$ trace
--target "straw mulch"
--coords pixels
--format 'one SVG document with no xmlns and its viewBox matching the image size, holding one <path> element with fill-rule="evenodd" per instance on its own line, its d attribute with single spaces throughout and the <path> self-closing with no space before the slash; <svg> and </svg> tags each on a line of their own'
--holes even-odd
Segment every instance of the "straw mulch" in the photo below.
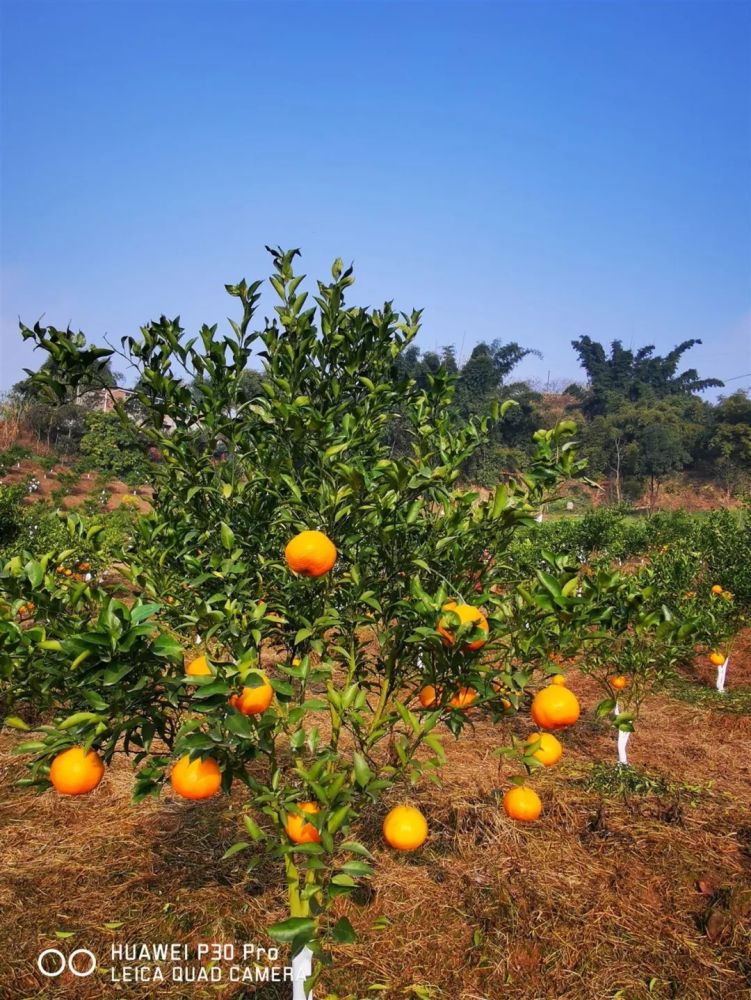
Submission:
<svg viewBox="0 0 751 1000">
<path fill-rule="evenodd" d="M 670 998 L 681 1000 L 738 1000 L 751 994 L 751 719 L 660 696 L 647 705 L 629 750 L 634 763 L 667 780 L 671 787 L 660 795 L 609 798 L 584 783 L 595 762 L 614 761 L 614 733 L 591 715 L 598 694 L 584 677 L 568 675 L 586 710 L 578 725 L 562 736 L 566 754 L 558 767 L 532 778 L 546 805 L 542 820 L 526 827 L 511 823 L 498 805 L 511 773 L 492 751 L 507 737 L 483 721 L 456 742 L 447 734 L 448 760 L 441 789 L 425 783 L 373 808 L 357 833 L 376 855 L 376 877 L 358 901 L 337 901 L 360 933 L 357 944 L 339 947 L 315 998 L 414 997 L 413 985 L 432 988 L 422 996 L 458 1000 L 583 1000 Z M 129 997 L 288 999 L 290 986 L 247 987 L 173 984 L 112 984 L 105 976 L 44 978 L 36 968 L 37 955 L 44 947 L 84 947 L 107 957 L 112 942 L 253 942 L 270 945 L 263 926 L 285 915 L 284 888 L 279 869 L 267 865 L 246 877 L 242 854 L 222 862 L 222 855 L 238 836 L 243 794 L 192 806 L 166 792 L 160 801 L 130 805 L 131 774 L 127 762 L 115 763 L 96 792 L 80 800 L 61 799 L 49 791 L 40 796 L 12 787 L 22 765 L 10 752 L 17 736 L 5 733 L 0 744 L 0 872 L 0 999 Z M 432 830 L 427 846 L 414 856 L 399 856 L 383 847 L 379 827 L 388 805 L 407 797 L 421 806 Z M 528 717 L 519 717 L 508 726 L 520 736 L 531 729 Z M 378 917 L 389 918 L 386 926 L 372 927 Z M 74 932 L 61 942 L 55 932 Z"/>
</svg>

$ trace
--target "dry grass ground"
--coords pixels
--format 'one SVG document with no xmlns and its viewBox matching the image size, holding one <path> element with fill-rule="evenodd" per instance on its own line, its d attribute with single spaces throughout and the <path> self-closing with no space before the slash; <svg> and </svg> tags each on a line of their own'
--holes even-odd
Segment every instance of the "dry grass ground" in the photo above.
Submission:
<svg viewBox="0 0 751 1000">
<path fill-rule="evenodd" d="M 376 856 L 376 877 L 359 902 L 340 903 L 360 933 L 357 944 L 340 948 L 315 997 L 432 997 L 450 1000 L 605 1000 L 610 997 L 738 1000 L 751 996 L 751 719 L 748 714 L 718 711 L 716 700 L 697 704 L 663 695 L 649 703 L 629 749 L 634 763 L 668 782 L 661 794 L 608 797 L 587 783 L 594 763 L 614 760 L 614 734 L 591 716 L 597 696 L 584 677 L 568 675 L 586 710 L 578 725 L 562 736 L 566 753 L 559 767 L 534 777 L 546 808 L 539 823 L 521 827 L 506 819 L 498 803 L 510 773 L 493 752 L 506 737 L 483 722 L 457 742 L 447 735 L 448 760 L 440 790 L 426 783 L 411 795 L 428 817 L 432 836 L 424 849 L 414 856 L 398 856 L 383 847 L 379 827 L 388 803 L 375 807 L 358 833 Z M 284 916 L 284 888 L 278 870 L 266 867 L 246 878 L 242 856 L 220 860 L 237 835 L 243 797 L 239 787 L 232 798 L 190 806 L 166 792 L 161 800 L 131 806 L 129 765 L 116 763 L 95 793 L 81 800 L 62 799 L 47 791 L 40 797 L 12 786 L 22 767 L 10 751 L 17 737 L 5 733 L 0 744 L 0 955 L 2 1000 L 118 997 L 137 998 L 290 997 L 290 987 L 237 987 L 113 984 L 103 977 L 44 979 L 36 969 L 36 957 L 44 947 L 85 947 L 107 957 L 112 942 L 211 941 L 270 943 L 262 931 L 266 923 Z M 524 715 L 509 725 L 520 735 L 531 728 Z M 385 928 L 372 927 L 378 917 L 389 918 Z M 73 932 L 61 944 L 55 932 Z M 422 995 L 408 987 L 430 987 Z"/>
</svg>

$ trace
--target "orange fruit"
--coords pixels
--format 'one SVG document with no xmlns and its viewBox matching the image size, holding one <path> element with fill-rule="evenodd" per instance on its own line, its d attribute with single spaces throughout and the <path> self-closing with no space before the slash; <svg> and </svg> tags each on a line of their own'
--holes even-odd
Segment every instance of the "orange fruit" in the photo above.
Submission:
<svg viewBox="0 0 751 1000">
<path fill-rule="evenodd" d="M 440 694 L 434 685 L 427 685 L 422 688 L 419 694 L 419 700 L 421 705 L 425 708 L 432 708 L 437 706 L 440 698 Z"/>
<path fill-rule="evenodd" d="M 485 615 L 477 608 L 471 605 L 458 603 L 453 600 L 443 605 L 443 610 L 452 612 L 458 616 L 462 625 L 473 623 L 487 636 L 489 628 Z M 454 645 L 455 640 L 454 627 L 447 618 L 447 616 L 443 616 L 438 620 L 437 631 L 443 636 L 445 645 Z M 462 650 L 477 650 L 485 644 L 486 640 L 482 638 L 469 642 L 463 643 Z"/>
<path fill-rule="evenodd" d="M 244 686 L 241 693 L 237 698 L 234 707 L 243 714 L 247 716 L 264 713 L 269 706 L 273 698 L 273 689 L 267 678 L 264 675 L 262 684 L 254 687 Z"/>
<path fill-rule="evenodd" d="M 461 709 L 469 707 L 477 697 L 477 691 L 470 687 L 460 687 L 458 691 L 450 700 L 449 705 L 454 708 Z"/>
<path fill-rule="evenodd" d="M 210 757 L 203 759 L 190 759 L 189 755 L 185 755 L 176 763 L 171 772 L 170 781 L 175 792 L 186 799 L 199 800 L 210 798 L 218 792 L 221 786 L 221 772 L 217 761 Z"/>
<path fill-rule="evenodd" d="M 711 591 L 714 594 L 718 594 L 716 595 L 722 594 L 723 590 L 722 586 L 718 585 L 720 584 L 716 584 L 712 586 Z"/>
<path fill-rule="evenodd" d="M 503 805 L 506 814 L 512 819 L 525 822 L 530 822 L 538 819 L 542 811 L 542 802 L 535 791 L 525 786 L 515 786 L 504 794 Z"/>
<path fill-rule="evenodd" d="M 308 530 L 300 533 L 290 540 L 285 549 L 285 558 L 289 568 L 300 575 L 312 577 L 320 577 L 331 570 L 337 558 L 337 551 L 333 543 L 323 532 L 315 530 Z"/>
<path fill-rule="evenodd" d="M 392 809 L 385 818 L 383 825 L 383 834 L 386 841 L 391 847 L 397 850 L 407 852 L 416 850 L 424 843 L 428 835 L 428 827 L 424 815 L 415 807 L 401 805 Z"/>
<path fill-rule="evenodd" d="M 79 795 L 89 793 L 99 785 L 104 773 L 104 765 L 98 754 L 92 750 L 85 752 L 83 747 L 75 746 L 57 755 L 52 762 L 49 774 L 49 779 L 54 787 L 60 794 L 73 795 Z"/>
<path fill-rule="evenodd" d="M 302 815 L 289 812 L 284 827 L 291 842 L 299 844 L 320 842 L 321 838 L 320 834 L 314 825 L 306 821 Z M 303 813 L 316 814 L 320 812 L 320 806 L 314 802 L 296 803 L 298 809 Z"/>
<path fill-rule="evenodd" d="M 550 679 L 552 684 L 557 685 L 565 685 L 566 681 L 565 675 L 559 673 L 555 675 Z"/>
<path fill-rule="evenodd" d="M 571 725 L 576 722 L 580 714 L 580 707 L 576 697 L 567 687 L 560 685 L 550 685 L 537 692 L 531 704 L 531 714 L 534 721 L 540 728 L 549 729 L 558 729 Z"/>
<path fill-rule="evenodd" d="M 725 658 L 724 654 L 718 651 L 713 651 L 709 656 L 710 662 L 715 666 L 721 666 L 725 663 Z"/>
<path fill-rule="evenodd" d="M 609 678 L 610 685 L 616 690 L 624 690 L 628 685 L 628 678 L 622 675 L 614 675 Z"/>
<path fill-rule="evenodd" d="M 192 676 L 211 676 L 212 672 L 209 666 L 205 655 L 199 655 L 186 666 L 186 674 Z"/>
<path fill-rule="evenodd" d="M 562 755 L 563 749 L 561 744 L 557 738 L 549 733 L 542 732 L 531 734 L 526 741 L 526 746 L 530 746 L 540 741 L 533 755 L 536 759 L 545 766 L 551 766 L 557 763 Z"/>
</svg>

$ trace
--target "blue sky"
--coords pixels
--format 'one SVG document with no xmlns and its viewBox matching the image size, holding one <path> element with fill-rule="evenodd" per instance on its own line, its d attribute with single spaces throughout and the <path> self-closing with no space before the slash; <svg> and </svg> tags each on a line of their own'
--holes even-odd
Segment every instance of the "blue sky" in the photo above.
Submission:
<svg viewBox="0 0 751 1000">
<path fill-rule="evenodd" d="M 319 278 L 337 255 L 356 264 L 352 302 L 424 308 L 423 349 L 454 343 L 463 356 L 481 339 L 517 340 L 544 353 L 523 363 L 518 374 L 534 379 L 582 377 L 569 342 L 579 334 L 663 350 L 690 336 L 704 340 L 687 358 L 706 376 L 727 377 L 751 374 L 751 71 L 749 55 L 751 4 L 730 2 L 357 2 L 49 2 L 4 0 L 2 7 L 2 169 L 0 390 L 17 381 L 23 366 L 37 363 L 17 334 L 18 318 L 84 329 L 93 341 L 125 335 L 161 313 L 181 316 L 187 328 L 222 320 L 232 308 L 222 284 L 269 274 L 264 243 L 302 247 L 304 272 Z M 748 376 L 727 387 L 751 386 Z"/>
</svg>

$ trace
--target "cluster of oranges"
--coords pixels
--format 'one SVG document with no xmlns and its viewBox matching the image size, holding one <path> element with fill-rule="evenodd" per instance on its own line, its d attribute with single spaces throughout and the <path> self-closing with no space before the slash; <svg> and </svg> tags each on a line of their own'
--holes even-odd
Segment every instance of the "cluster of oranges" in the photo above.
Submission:
<svg viewBox="0 0 751 1000">
<path fill-rule="evenodd" d="M 104 764 L 96 751 L 80 746 L 75 746 L 55 756 L 50 769 L 50 781 L 58 792 L 68 795 L 86 794 L 97 787 L 104 773 Z M 297 534 L 285 547 L 285 560 L 290 570 L 300 575 L 315 578 L 327 574 L 336 563 L 337 549 L 322 531 L 308 530 Z M 222 773 L 218 762 L 212 757 L 192 759 L 187 754 L 176 762 L 170 774 L 170 783 L 177 794 L 189 800 L 204 800 L 218 793 L 222 784 Z M 567 689 L 562 675 L 557 675 L 551 684 L 537 693 L 531 705 L 532 718 L 540 730 L 556 730 L 572 724 L 579 718 L 579 704 L 572 692 Z M 484 645 L 489 634 L 488 620 L 478 607 L 450 600 L 444 605 L 436 627 L 446 646 L 456 646 L 456 628 L 471 624 L 480 635 L 461 644 L 461 651 L 476 651 Z M 427 821 L 418 808 L 400 804 L 389 812 L 383 823 L 384 838 L 389 845 L 398 851 L 414 851 L 424 843 L 428 834 Z M 245 687 L 228 698 L 231 707 L 247 716 L 260 715 L 268 709 L 273 698 L 273 687 L 265 675 L 257 670 L 259 684 Z M 296 844 L 317 843 L 322 838 L 317 826 L 305 818 L 320 813 L 320 806 L 314 802 L 301 802 L 286 817 L 285 830 L 290 841 Z M 542 810 L 542 802 L 533 790 L 521 785 L 507 791 L 503 801 L 505 811 L 511 818 L 527 821 L 537 819 Z M 543 731 L 532 734 L 527 741 L 529 752 L 544 766 L 554 765 L 562 755 L 562 745 L 552 733 Z M 472 687 L 460 687 L 448 702 L 451 708 L 466 709 L 476 700 L 478 694 Z M 205 655 L 199 655 L 186 665 L 186 674 L 193 677 L 212 676 L 213 672 Z M 420 691 L 420 703 L 426 708 L 434 707 L 442 699 L 442 692 L 430 684 Z M 56 571 L 68 577 L 74 572 L 61 564 Z M 85 571 L 89 565 L 81 563 L 78 568 Z M 167 597 L 167 604 L 174 604 L 174 598 Z"/>
<path fill-rule="evenodd" d="M 560 673 L 552 678 L 551 683 L 536 694 L 531 706 L 532 719 L 541 730 L 558 730 L 574 724 L 579 718 L 580 708 L 577 698 L 565 685 L 565 677 Z M 534 790 L 523 785 L 519 785 L 509 790 L 503 800 L 504 809 L 511 818 L 522 821 L 535 821 L 542 813 L 542 802 Z M 551 766 L 557 763 L 563 752 L 562 743 L 550 732 L 539 731 L 530 735 L 526 742 L 529 752 L 544 766 Z M 450 708 L 462 709 L 471 705 L 478 693 L 471 688 L 461 687 L 448 702 Z M 419 693 L 420 704 L 425 708 L 434 708 L 440 704 L 443 692 L 432 685 L 425 685 Z M 502 704 L 511 706 L 507 699 L 501 698 Z"/>
<path fill-rule="evenodd" d="M 711 587 L 711 595 L 716 596 L 722 597 L 721 598 L 726 601 L 732 601 L 734 596 L 730 591 L 726 590 L 719 584 L 716 584 Z"/>
<path fill-rule="evenodd" d="M 27 602 L 20 606 L 17 611 L 17 616 L 22 619 L 25 618 L 32 613 L 36 609 L 36 605 L 32 602 Z"/>
<path fill-rule="evenodd" d="M 530 711 L 533 720 L 540 730 L 560 730 L 573 724 L 579 719 L 580 707 L 577 698 L 565 685 L 565 676 L 556 674 L 549 685 L 537 692 L 532 702 Z M 523 822 L 532 822 L 538 819 L 542 812 L 542 802 L 538 794 L 526 785 L 520 784 L 506 792 L 503 799 L 503 809 L 510 818 Z M 540 731 L 532 734 L 526 740 L 527 751 L 544 766 L 552 766 L 560 760 L 563 750 L 561 743 L 551 732 Z"/>
<path fill-rule="evenodd" d="M 72 569 L 60 563 L 56 568 L 56 573 L 67 578 L 71 578 L 78 582 L 83 581 L 85 573 L 91 570 L 91 565 L 89 561 L 74 562 L 74 568 Z"/>
</svg>

